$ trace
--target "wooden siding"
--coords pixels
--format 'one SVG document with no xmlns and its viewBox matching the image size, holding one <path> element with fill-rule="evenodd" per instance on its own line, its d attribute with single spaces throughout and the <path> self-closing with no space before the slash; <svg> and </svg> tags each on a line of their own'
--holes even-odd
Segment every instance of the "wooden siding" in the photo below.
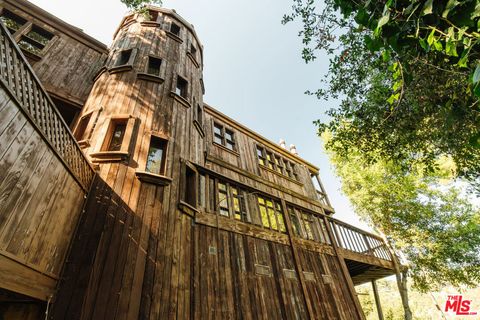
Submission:
<svg viewBox="0 0 480 320">
<path fill-rule="evenodd" d="M 27 1 L 21 0 L 3 0 L 0 4 L 0 9 L 5 8 L 19 16 L 39 27 L 46 30 L 54 35 L 38 58 L 30 59 L 33 69 L 47 91 L 81 108 L 89 95 L 95 77 L 108 53 L 107 47 L 84 34 L 77 28 L 73 27 L 45 12 Z"/>
<path fill-rule="evenodd" d="M 2 85 L 0 92 L 0 254 L 1 275 L 0 286 L 7 289 L 45 300 L 54 293 L 55 285 L 63 265 L 69 244 L 81 211 L 85 193 L 82 188 L 42 136 L 29 121 L 15 101 L 10 98 Z"/>
</svg>

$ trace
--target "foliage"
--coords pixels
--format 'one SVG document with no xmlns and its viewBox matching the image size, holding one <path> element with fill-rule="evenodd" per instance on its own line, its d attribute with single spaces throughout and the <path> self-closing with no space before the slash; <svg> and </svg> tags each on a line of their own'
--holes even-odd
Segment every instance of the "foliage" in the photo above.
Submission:
<svg viewBox="0 0 480 320">
<path fill-rule="evenodd" d="M 349 198 L 357 213 L 364 219 L 386 235 L 395 248 L 403 252 L 409 263 L 410 273 L 416 288 L 423 290 L 429 290 L 436 287 L 451 284 L 458 286 L 462 284 L 474 285 L 480 282 L 480 210 L 471 204 L 455 185 L 441 185 L 439 180 L 448 176 L 448 158 L 437 165 L 444 169 L 424 174 L 423 168 L 412 168 L 408 173 L 392 162 L 381 160 L 371 164 L 366 161 L 360 151 L 351 149 L 348 158 L 336 152 L 334 148 L 330 148 L 328 152 L 337 174 L 342 180 L 343 191 Z M 328 139 L 327 133 L 324 137 Z"/>
<path fill-rule="evenodd" d="M 462 1 L 398 1 L 372 1 L 326 0 L 323 8 L 318 10 L 315 0 L 294 0 L 293 13 L 284 17 L 284 24 L 297 18 L 302 21 L 304 28 L 300 33 L 305 47 L 301 54 L 306 62 L 314 60 L 317 50 L 325 50 L 332 55 L 326 87 L 314 92 L 319 98 L 341 98 L 340 107 L 326 111 L 330 118 L 328 122 L 317 121 L 319 132 L 330 131 L 334 134 L 330 146 L 342 146 L 336 152 L 347 155 L 351 148 L 359 148 L 370 163 L 383 159 L 392 160 L 406 171 L 420 163 L 426 171 L 433 171 L 439 158 L 449 156 L 455 164 L 454 175 L 469 179 L 473 184 L 479 183 L 480 171 L 480 103 L 479 31 L 480 3 L 472 0 Z"/>
<path fill-rule="evenodd" d="M 128 8 L 133 10 L 142 12 L 146 5 L 151 4 L 157 5 L 160 6 L 162 5 L 162 0 L 121 0 L 121 2 L 125 4 Z"/>
</svg>

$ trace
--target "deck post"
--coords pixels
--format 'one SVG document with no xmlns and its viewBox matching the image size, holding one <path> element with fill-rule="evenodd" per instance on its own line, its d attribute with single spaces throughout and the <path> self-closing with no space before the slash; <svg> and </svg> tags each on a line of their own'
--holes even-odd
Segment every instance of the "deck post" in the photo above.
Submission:
<svg viewBox="0 0 480 320">
<path fill-rule="evenodd" d="M 379 320 L 384 320 L 383 313 L 379 296 L 378 291 L 377 285 L 375 280 L 373 280 L 371 281 L 374 295 Z"/>
</svg>

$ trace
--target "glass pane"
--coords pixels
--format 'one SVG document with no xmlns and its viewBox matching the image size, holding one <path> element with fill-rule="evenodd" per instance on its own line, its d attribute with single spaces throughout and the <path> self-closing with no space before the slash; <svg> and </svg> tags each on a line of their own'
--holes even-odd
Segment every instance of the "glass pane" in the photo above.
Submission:
<svg viewBox="0 0 480 320">
<path fill-rule="evenodd" d="M 52 39 L 53 35 L 46 31 L 36 26 L 34 26 L 31 31 L 27 33 L 27 36 L 32 39 L 44 46 L 48 43 L 48 41 Z"/>
<path fill-rule="evenodd" d="M 214 129 L 214 133 L 219 135 L 221 136 L 222 127 L 219 126 L 215 124 Z"/>
<path fill-rule="evenodd" d="M 154 57 L 149 57 L 148 64 L 148 68 L 147 73 L 152 75 L 159 76 L 160 74 L 161 59 L 153 58 Z"/>
<path fill-rule="evenodd" d="M 232 150 L 234 149 L 234 145 L 227 141 L 226 143 L 226 147 L 231 150 Z"/>
<path fill-rule="evenodd" d="M 218 186 L 219 190 L 226 191 L 226 184 L 222 183 L 218 183 Z"/>
<path fill-rule="evenodd" d="M 114 126 L 112 133 L 111 139 L 107 150 L 110 151 L 117 151 L 121 150 L 123 139 L 125 133 L 126 125 L 125 123 L 115 123 Z"/>
<path fill-rule="evenodd" d="M 278 230 L 277 222 L 275 217 L 275 213 L 273 209 L 274 208 L 268 208 L 268 214 L 272 230 Z"/>
<path fill-rule="evenodd" d="M 277 217 L 280 231 L 282 232 L 286 232 L 286 229 L 282 213 L 281 212 L 277 212 Z"/>
<path fill-rule="evenodd" d="M 262 224 L 264 227 L 269 228 L 270 226 L 268 217 L 266 207 L 262 206 L 260 206 L 260 212 L 261 216 Z"/>
<path fill-rule="evenodd" d="M 222 138 L 219 136 L 215 135 L 214 138 L 214 142 L 220 144 L 222 144 Z"/>
<path fill-rule="evenodd" d="M 233 133 L 232 133 L 227 130 L 226 130 L 225 134 L 225 138 L 228 140 L 232 141 L 233 143 Z"/>
<path fill-rule="evenodd" d="M 40 54 L 43 49 L 43 45 L 40 44 L 24 36 L 23 35 L 21 39 L 18 43 L 19 46 L 25 50 L 38 55 L 39 54 Z"/>
<path fill-rule="evenodd" d="M 165 143 L 160 139 L 156 137 L 152 137 L 147 158 L 146 171 L 157 174 L 163 174 L 164 155 L 165 147 Z"/>
</svg>

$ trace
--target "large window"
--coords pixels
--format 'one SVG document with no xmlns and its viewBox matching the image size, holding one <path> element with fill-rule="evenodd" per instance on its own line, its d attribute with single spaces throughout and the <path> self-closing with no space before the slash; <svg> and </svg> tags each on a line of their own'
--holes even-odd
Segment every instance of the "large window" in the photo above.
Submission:
<svg viewBox="0 0 480 320">
<path fill-rule="evenodd" d="M 233 131 L 226 128 L 222 125 L 218 123 L 214 123 L 214 132 L 213 130 L 214 137 L 213 135 L 214 142 L 225 147 L 230 150 L 235 150 L 235 140 L 234 133 Z"/>
<path fill-rule="evenodd" d="M 271 229 L 277 231 L 286 232 L 285 224 L 284 222 L 283 215 L 280 203 L 264 197 L 258 196 L 258 204 L 262 223 L 263 227 Z"/>
<path fill-rule="evenodd" d="M 290 178 L 298 181 L 297 173 L 295 169 L 295 165 L 288 160 L 261 146 L 256 147 L 258 161 L 259 165 L 274 171 L 279 174 Z"/>
<path fill-rule="evenodd" d="M 292 206 L 288 206 L 287 208 L 289 216 L 291 221 L 294 234 L 304 239 L 315 241 L 317 242 L 331 244 L 323 217 L 313 213 L 302 210 Z"/>
<path fill-rule="evenodd" d="M 145 171 L 159 175 L 165 175 L 165 160 L 166 156 L 167 140 L 154 136 L 151 137 L 151 139 L 147 159 L 146 167 Z"/>
</svg>

